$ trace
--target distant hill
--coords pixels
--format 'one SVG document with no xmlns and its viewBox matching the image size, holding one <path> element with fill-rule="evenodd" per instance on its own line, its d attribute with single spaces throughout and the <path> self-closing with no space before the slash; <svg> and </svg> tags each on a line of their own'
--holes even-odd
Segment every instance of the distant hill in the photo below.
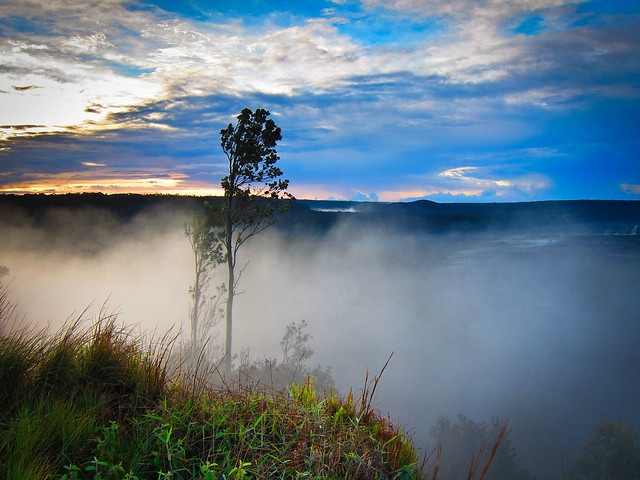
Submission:
<svg viewBox="0 0 640 480">
<path fill-rule="evenodd" d="M 431 232 L 468 231 L 479 231 L 485 229 L 504 229 L 574 227 L 592 228 L 603 232 L 607 230 L 623 231 L 632 230 L 636 225 L 640 225 L 640 201 L 612 201 L 590 200 L 548 201 L 511 203 L 440 203 L 424 200 L 409 202 L 386 203 L 378 202 L 340 202 L 302 200 L 297 203 L 307 207 L 317 215 L 331 216 L 334 222 L 345 218 L 364 223 L 374 222 L 383 224 L 391 228 L 401 228 Z M 324 223 L 332 223 L 326 217 Z M 309 220 L 314 215 L 308 214 Z"/>
<path fill-rule="evenodd" d="M 393 203 L 314 200 L 299 200 L 277 226 L 281 229 L 306 229 L 310 232 L 324 231 L 345 220 L 364 225 L 375 224 L 384 228 L 417 230 L 434 233 L 443 232 L 472 232 L 487 229 L 582 227 L 605 231 L 627 232 L 640 224 L 640 201 L 567 200 L 512 203 L 438 203 L 426 200 Z M 221 197 L 206 197 L 124 194 L 107 195 L 98 193 L 87 194 L 47 195 L 0 195 L 0 222 L 5 224 L 17 221 L 25 216 L 36 224 L 45 221 L 52 210 L 106 210 L 118 219 L 126 221 L 144 211 L 170 208 L 187 211 L 199 208 L 206 201 L 214 203 L 221 201 Z"/>
</svg>

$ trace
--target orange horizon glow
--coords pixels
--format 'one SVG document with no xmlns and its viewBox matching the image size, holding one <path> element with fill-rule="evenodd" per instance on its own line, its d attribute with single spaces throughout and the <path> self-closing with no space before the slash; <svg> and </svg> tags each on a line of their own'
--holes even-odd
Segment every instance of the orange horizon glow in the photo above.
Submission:
<svg viewBox="0 0 640 480">
<path fill-rule="evenodd" d="M 13 194 L 17 195 L 30 194 L 39 194 L 54 195 L 88 193 L 117 194 L 155 194 L 201 196 L 223 196 L 223 190 L 219 187 L 214 187 L 204 184 L 185 181 L 185 176 L 175 175 L 169 178 L 161 178 L 157 177 L 136 179 L 118 178 L 105 178 L 80 180 L 60 178 L 61 179 L 36 180 L 5 185 L 0 187 L 0 194 Z"/>
</svg>

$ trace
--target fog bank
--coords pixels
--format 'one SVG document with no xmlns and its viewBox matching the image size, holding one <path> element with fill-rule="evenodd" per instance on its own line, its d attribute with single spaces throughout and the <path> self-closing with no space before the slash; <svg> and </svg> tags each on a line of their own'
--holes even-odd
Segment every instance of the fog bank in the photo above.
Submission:
<svg viewBox="0 0 640 480">
<path fill-rule="evenodd" d="M 523 464 L 541 478 L 560 478 L 563 462 L 566 468 L 594 425 L 605 419 L 617 419 L 640 424 L 640 384 L 638 374 L 640 363 L 637 289 L 640 284 L 640 237 L 557 231 L 553 233 L 508 231 L 436 236 L 376 229 L 357 230 L 345 223 L 321 239 L 303 240 L 270 238 L 254 243 L 253 260 L 243 280 L 248 295 L 238 302 L 238 314 L 279 330 L 290 320 L 306 319 L 313 329 L 316 362 L 332 365 L 338 388 L 361 387 L 366 369 L 377 374 L 391 352 L 395 353 L 379 387 L 377 405 L 407 425 L 422 446 L 432 441 L 427 432 L 438 416 L 464 414 L 477 421 L 489 421 L 493 415 L 510 419 L 511 431 Z M 248 323 L 243 339 L 260 329 Z M 258 335 L 252 343 L 261 344 Z"/>
<path fill-rule="evenodd" d="M 3 222 L 3 230 L 0 239 L 0 264 L 10 268 L 10 274 L 5 280 L 9 285 L 12 299 L 17 303 L 16 315 L 30 323 L 49 325 L 53 331 L 69 319 L 75 319 L 83 314 L 88 319 L 97 318 L 102 309 L 109 314 L 118 314 L 121 321 L 138 325 L 144 329 L 165 331 L 186 321 L 188 309 L 188 287 L 191 281 L 191 257 L 188 243 L 184 236 L 183 225 L 188 216 L 182 211 L 150 211 L 123 222 L 103 210 L 88 210 L 72 211 L 61 209 L 52 212 L 49 217 L 37 225 L 28 217 L 13 217 L 10 222 Z"/>
<path fill-rule="evenodd" d="M 351 223 L 348 219 L 321 233 L 270 229 L 246 245 L 238 264 L 249 263 L 243 272 L 235 310 L 234 351 L 249 347 L 254 357 L 279 355 L 279 341 L 288 322 L 306 320 L 312 335 L 313 363 L 330 366 L 340 392 L 361 388 L 367 370 L 376 375 L 391 353 L 396 352 L 381 381 L 374 404 L 407 426 L 422 447 L 430 445 L 429 429 L 438 416 L 462 413 L 477 421 L 489 421 L 492 416 L 508 418 L 523 467 L 531 469 L 539 478 L 560 478 L 562 466 L 575 454 L 593 426 L 605 418 L 640 423 L 640 384 L 637 371 L 640 365 L 637 287 L 640 283 L 640 237 L 577 229 L 548 231 L 486 230 L 470 234 L 433 234 Z M 187 293 L 193 274 L 190 248 L 183 232 L 186 211 L 149 211 L 125 222 L 93 211 L 72 213 L 59 211 L 53 220 L 35 226 L 30 220 L 5 222 L 0 240 L 0 264 L 10 268 L 10 288 L 20 314 L 33 323 L 58 325 L 89 307 L 89 314 L 97 314 L 104 302 L 124 320 L 152 331 L 186 323 L 189 301 Z"/>
</svg>

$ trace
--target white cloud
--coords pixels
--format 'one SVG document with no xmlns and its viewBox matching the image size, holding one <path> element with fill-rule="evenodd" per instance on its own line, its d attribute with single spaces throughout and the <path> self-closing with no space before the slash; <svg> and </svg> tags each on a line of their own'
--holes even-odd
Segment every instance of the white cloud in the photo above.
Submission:
<svg viewBox="0 0 640 480">
<path fill-rule="evenodd" d="M 62 39 L 62 51 L 66 51 L 73 54 L 79 54 L 95 53 L 100 50 L 112 47 L 114 46 L 107 42 L 107 36 L 103 33 L 96 33 L 91 35 L 76 35 L 67 39 Z"/>
<path fill-rule="evenodd" d="M 518 199 L 535 198 L 541 192 L 550 188 L 552 184 L 551 180 L 543 174 L 528 172 L 508 172 L 498 166 L 464 166 L 449 168 L 435 173 L 407 176 L 391 181 L 387 180 L 381 184 L 368 186 L 376 189 L 378 200 L 387 202 L 408 201 L 426 198 L 458 198 L 462 201 L 475 198 L 490 199 L 505 201 Z M 341 199 L 350 198 L 345 188 L 335 197 Z"/>
<path fill-rule="evenodd" d="M 254 92 L 291 95 L 303 91 L 323 91 L 344 77 L 369 74 L 384 62 L 373 60 L 326 20 L 318 19 L 284 29 L 268 24 L 255 30 L 232 24 L 227 25 L 198 23 L 176 18 L 169 20 L 154 19 L 149 12 L 128 12 L 115 1 L 99 8 L 103 14 L 99 25 L 70 6 L 54 2 L 46 7 L 37 3 L 25 4 L 24 10 L 12 5 L 13 14 L 30 12 L 36 15 L 50 10 L 58 32 L 73 31 L 73 36 L 43 34 L 30 38 L 0 40 L 0 50 L 6 71 L 0 75 L 0 90 L 9 109 L 3 109 L 1 125 L 43 125 L 52 131 L 83 125 L 95 128 L 111 113 L 126 111 L 129 107 L 177 95 L 186 96 L 219 94 L 242 95 Z M 43 88 L 41 92 L 16 92 L 11 85 L 35 85 Z M 120 31 L 127 31 L 127 36 L 118 37 Z"/>
<path fill-rule="evenodd" d="M 110 53 L 117 48 L 103 31 L 118 31 L 118 27 L 126 23 L 131 27 L 136 26 L 135 16 L 124 15 L 124 11 L 115 1 L 97 2 L 82 5 L 65 2 L 26 2 L 8 5 L 7 14 L 29 17 L 34 23 L 45 19 L 55 26 L 50 35 L 45 29 L 27 37 L 16 31 L 13 36 L 0 39 L 0 54 L 3 59 L 3 71 L 0 75 L 0 94 L 4 107 L 0 113 L 0 125 L 38 125 L 38 128 L 6 129 L 0 134 L 4 137 L 43 131 L 63 131 L 69 128 L 97 129 L 109 114 L 127 110 L 129 106 L 143 103 L 158 96 L 163 86 L 144 75 L 127 75 L 118 71 L 109 61 Z M 40 88 L 20 91 L 8 87 L 13 86 L 33 85 Z M 93 15 L 86 15 L 89 9 Z"/>
<path fill-rule="evenodd" d="M 469 0 L 452 0 L 448 1 L 436 0 L 363 0 L 363 4 L 370 8 L 383 8 L 392 9 L 413 14 L 420 14 L 424 16 L 431 16 L 446 15 L 451 17 L 468 19 L 474 17 L 501 19 L 518 14 L 585 2 L 586 0 L 492 0 L 485 1 Z"/>
<path fill-rule="evenodd" d="M 341 77 L 370 73 L 366 56 L 362 52 L 327 21 L 319 19 L 310 21 L 303 25 L 284 28 L 266 26 L 255 31 L 236 25 L 193 25 L 186 21 L 176 20 L 164 23 L 144 32 L 145 37 L 164 46 L 150 54 L 150 63 L 155 69 L 153 76 L 160 78 L 165 84 L 179 86 L 188 93 L 228 93 L 257 92 L 289 95 L 302 90 L 316 90 L 326 88 Z"/>
<path fill-rule="evenodd" d="M 477 170 L 477 167 L 465 166 L 467 167 L 458 167 L 449 169 L 439 173 L 438 175 L 439 177 L 460 178 L 466 178 L 467 174 L 476 170 Z"/>
<path fill-rule="evenodd" d="M 581 2 L 566 0 L 493 0 L 482 2 L 471 0 L 455 0 L 448 2 L 437 0 L 393 0 L 389 2 L 381 0 L 364 0 L 364 4 L 371 9 L 376 8 L 384 8 L 396 11 L 403 15 L 420 16 L 426 19 L 434 19 L 445 27 L 445 32 L 416 46 L 413 57 L 404 56 L 405 64 L 411 65 L 416 73 L 440 75 L 450 83 L 469 83 L 492 82 L 512 75 L 514 66 L 523 70 L 539 67 L 528 62 L 530 39 L 517 37 L 509 33 L 505 26 L 506 21 L 535 13 L 547 19 L 549 25 L 554 24 L 564 29 L 563 20 L 568 13 L 563 7 Z"/>
<path fill-rule="evenodd" d="M 387 45 L 365 46 L 342 33 L 333 19 L 309 19 L 306 23 L 283 28 L 268 22 L 248 27 L 237 23 L 220 24 L 190 21 L 163 13 L 159 10 L 133 11 L 123 8 L 123 2 L 113 0 L 106 2 L 94 1 L 84 7 L 60 1 L 30 1 L 8 4 L 7 15 L 46 16 L 55 23 L 55 34 L 0 40 L 0 50 L 6 70 L 0 77 L 0 90 L 11 111 L 4 111 L 0 125 L 44 125 L 52 130 L 86 124 L 96 129 L 109 113 L 126 111 L 128 107 L 175 96 L 266 94 L 291 95 L 328 92 L 336 88 L 348 87 L 354 79 L 386 74 L 408 73 L 420 76 L 435 76 L 450 84 L 492 83 L 526 71 L 531 39 L 505 37 L 502 24 L 506 19 L 528 12 L 561 7 L 569 2 L 558 0 L 502 1 L 477 2 L 469 0 L 446 2 L 431 0 L 364 1 L 367 8 L 381 7 L 413 15 L 438 18 L 447 27 L 444 32 L 414 44 L 401 47 Z M 507 92 L 505 100 L 510 105 L 531 104 L 545 107 L 581 93 L 570 89 L 559 91 L 547 86 Z M 43 86 L 43 92 L 14 92 L 9 87 L 16 84 Z M 46 112 L 35 108 L 38 102 L 49 107 Z"/>
<path fill-rule="evenodd" d="M 551 182 L 545 175 L 534 173 L 524 173 L 516 174 L 502 173 L 498 174 L 493 172 L 494 168 L 487 166 L 462 166 L 447 169 L 432 175 L 415 176 L 406 180 L 401 187 L 381 190 L 378 198 L 383 201 L 402 201 L 439 196 L 445 196 L 465 198 L 481 197 L 486 198 L 493 198 L 505 200 L 532 196 L 551 187 Z"/>
<path fill-rule="evenodd" d="M 483 193 L 493 191 L 498 196 L 508 196 L 514 191 L 523 192 L 529 194 L 549 188 L 550 184 L 549 180 L 543 175 L 537 174 L 509 175 L 502 172 L 499 176 L 491 171 L 491 167 L 478 167 L 465 166 L 448 169 L 439 173 L 438 178 L 446 180 L 442 185 L 450 185 L 454 191 L 459 189 L 466 190 L 479 191 Z"/>
<path fill-rule="evenodd" d="M 108 114 L 126 111 L 130 105 L 140 104 L 159 95 L 162 87 L 147 78 L 121 76 L 109 70 L 88 67 L 68 62 L 51 59 L 42 63 L 53 69 L 59 69 L 75 79 L 67 81 L 59 79 L 45 71 L 36 69 L 25 75 L 0 74 L 0 98 L 4 107 L 0 112 L 0 125 L 42 125 L 49 131 L 61 131 L 67 128 L 82 126 L 88 130 L 103 128 L 99 123 L 105 120 Z M 17 84 L 35 85 L 39 88 L 22 91 L 9 90 L 7 86 Z M 22 132 L 29 133 L 31 129 Z"/>
</svg>

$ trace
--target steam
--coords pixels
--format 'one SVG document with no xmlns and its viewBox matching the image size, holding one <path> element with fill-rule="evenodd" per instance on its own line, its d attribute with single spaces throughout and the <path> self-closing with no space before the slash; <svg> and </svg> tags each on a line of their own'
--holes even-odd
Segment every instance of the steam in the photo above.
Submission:
<svg viewBox="0 0 640 480">
<path fill-rule="evenodd" d="M 360 388 L 367 370 L 376 375 L 393 350 L 394 355 L 380 383 L 374 404 L 405 425 L 424 449 L 430 444 L 429 430 L 439 415 L 464 414 L 477 421 L 487 421 L 493 416 L 508 417 L 521 462 L 540 478 L 559 477 L 563 462 L 576 453 L 593 425 L 606 417 L 640 424 L 638 371 L 640 328 L 637 324 L 640 244 L 585 231 L 487 231 L 481 234 L 432 235 L 377 226 L 357 227 L 349 214 L 346 221 L 320 235 L 272 228 L 246 245 L 238 264 L 249 262 L 242 275 L 234 325 L 234 351 L 249 347 L 254 357 L 278 355 L 280 338 L 289 322 L 306 320 L 313 338 L 311 363 L 330 366 L 340 392 Z M 20 311 L 30 322 L 57 325 L 90 306 L 96 313 L 105 301 L 121 313 L 120 318 L 150 330 L 188 323 L 188 287 L 193 277 L 191 252 L 182 227 L 188 213 L 155 211 L 126 222 L 92 212 L 57 217 L 57 234 L 14 219 L 0 238 L 0 264 L 10 268 L 11 291 Z M 92 242 L 60 242 L 62 223 L 67 234 L 91 229 Z"/>
<path fill-rule="evenodd" d="M 118 313 L 120 320 L 140 325 L 143 329 L 164 331 L 182 322 L 188 310 L 188 287 L 191 280 L 189 269 L 191 259 L 182 228 L 186 216 L 181 212 L 151 212 L 124 223 L 100 210 L 74 212 L 57 211 L 40 227 L 35 227 L 28 219 L 21 222 L 14 219 L 3 233 L 0 246 L 0 264 L 10 268 L 9 280 L 13 298 L 18 304 L 17 315 L 31 322 L 58 328 L 68 319 L 75 319 L 84 312 L 87 317 L 97 317 L 103 308 L 110 313 Z"/>
<path fill-rule="evenodd" d="M 243 318 L 259 318 L 264 329 L 279 328 L 290 319 L 306 319 L 313 329 L 316 362 L 332 365 L 338 388 L 360 387 L 366 368 L 376 374 L 392 351 L 396 352 L 379 387 L 377 406 L 402 421 L 423 447 L 432 441 L 427 432 L 441 413 L 454 419 L 458 412 L 483 422 L 494 416 L 508 417 L 523 465 L 543 478 L 561 475 L 562 464 L 575 454 L 592 426 L 606 417 L 640 423 L 637 401 L 640 395 L 636 369 L 640 331 L 637 321 L 640 245 L 636 242 L 612 242 L 613 237 L 594 235 L 581 229 L 563 232 L 487 232 L 475 235 L 430 236 L 418 233 L 371 228 L 363 230 L 345 222 L 321 239 L 272 238 L 253 244 L 252 263 L 243 281 L 249 296 L 241 303 Z M 244 339 L 260 329 L 260 325 L 246 326 Z M 261 344 L 258 335 L 251 341 Z"/>
</svg>

